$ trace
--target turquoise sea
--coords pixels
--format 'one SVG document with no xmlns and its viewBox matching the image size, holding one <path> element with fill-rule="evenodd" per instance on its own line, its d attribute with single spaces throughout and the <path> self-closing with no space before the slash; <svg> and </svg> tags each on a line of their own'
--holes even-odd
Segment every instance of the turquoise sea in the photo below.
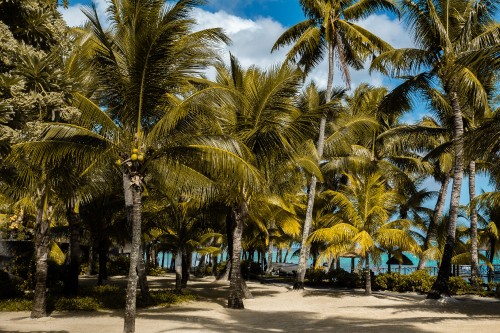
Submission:
<svg viewBox="0 0 500 333">
<path fill-rule="evenodd" d="M 372 262 L 371 267 L 374 272 L 386 272 L 388 267 L 386 263 L 388 259 L 388 255 L 384 253 L 381 256 L 380 262 Z M 402 270 L 402 273 L 409 273 L 414 270 L 418 263 L 418 258 L 410 253 L 404 253 L 413 263 L 413 265 L 405 265 L 401 266 Z M 340 258 L 340 267 L 347 271 L 351 271 L 351 258 Z M 437 261 L 427 261 L 426 267 L 430 269 L 432 274 L 433 269 L 437 272 L 438 265 Z M 299 260 L 299 256 L 294 256 L 288 255 L 286 262 L 288 263 L 297 264 Z M 166 253 L 164 263 L 164 267 L 168 267 L 172 259 L 172 253 Z M 197 266 L 199 262 L 200 257 L 201 256 L 194 252 L 192 260 L 193 266 Z M 227 253 L 224 253 L 219 256 L 219 262 L 227 260 Z M 397 272 L 399 268 L 398 265 L 391 265 L 391 270 Z M 500 258 L 495 258 L 493 265 L 500 265 Z M 277 262 L 277 251 L 274 251 L 273 256 L 273 262 Z M 161 266 L 163 257 L 163 253 L 159 253 L 159 262 Z M 466 274 L 467 266 L 461 266 L 461 272 Z M 354 258 L 354 266 L 358 265 L 359 261 L 359 258 Z M 309 265 L 312 266 L 312 259 L 309 260 Z M 257 253 L 253 258 L 257 259 Z M 292 253 L 297 249 L 293 249 L 294 250 L 289 252 Z M 500 270 L 500 266 L 496 269 L 496 270 Z M 480 264 L 484 264 L 482 261 Z M 486 254 L 482 251 L 483 254 Z"/>
</svg>

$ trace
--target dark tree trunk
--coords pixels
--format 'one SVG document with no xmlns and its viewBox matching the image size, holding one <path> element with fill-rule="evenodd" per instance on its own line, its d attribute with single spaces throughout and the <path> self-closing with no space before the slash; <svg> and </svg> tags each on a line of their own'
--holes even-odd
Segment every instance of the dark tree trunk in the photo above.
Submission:
<svg viewBox="0 0 500 333">
<path fill-rule="evenodd" d="M 48 190 L 45 186 L 40 192 L 39 197 L 38 209 L 36 217 L 35 234 L 35 255 L 36 265 L 35 280 L 36 280 L 31 318 L 39 318 L 47 316 L 46 301 L 46 287 L 48 268 L 47 260 L 49 255 L 50 247 L 50 223 L 48 201 Z"/>
<path fill-rule="evenodd" d="M 67 209 L 67 218 L 69 226 L 70 238 L 70 247 L 69 251 L 70 253 L 70 257 L 68 273 L 67 280 L 65 284 L 65 294 L 70 295 L 78 295 L 78 280 L 80 269 L 80 257 L 81 253 L 80 249 L 81 229 L 81 222 L 79 212 L 79 203 L 75 203 L 71 202 Z"/>
<path fill-rule="evenodd" d="M 473 206 L 470 215 L 470 220 L 471 226 L 470 230 L 471 246 L 471 280 L 475 288 L 479 288 L 478 281 L 480 278 L 479 266 L 478 249 L 478 216 L 477 211 Z M 474 200 L 475 194 L 475 184 L 476 168 L 475 161 L 470 161 L 469 166 L 469 193 L 470 201 Z"/>
<path fill-rule="evenodd" d="M 239 205 L 234 207 L 232 213 L 234 224 L 233 239 L 231 261 L 230 283 L 228 301 L 228 308 L 235 309 L 244 309 L 243 296 L 240 258 L 241 254 L 241 245 L 244 222 L 247 219 L 248 213 L 247 203 L 243 200 Z"/>
<path fill-rule="evenodd" d="M 493 261 L 495 253 L 496 244 L 495 240 L 491 240 L 491 244 L 490 247 L 488 261 L 489 259 L 490 263 L 493 263 Z M 488 269 L 488 282 L 492 282 L 494 277 L 494 273 L 492 269 L 489 266 Z"/>
<path fill-rule="evenodd" d="M 217 277 L 218 260 L 218 256 L 217 255 L 213 255 L 212 258 L 212 275 L 216 277 Z"/>
<path fill-rule="evenodd" d="M 450 178 L 448 174 L 442 180 L 440 189 L 439 193 L 433 214 L 432 219 L 431 219 L 423 246 L 423 251 L 424 251 L 430 248 L 432 244 L 432 240 L 436 237 L 436 228 L 443 214 L 447 191 Z M 421 270 L 425 268 L 426 258 L 422 256 L 419 260 L 417 269 Z"/>
<path fill-rule="evenodd" d="M 450 292 L 448 283 L 451 270 L 451 262 L 455 240 L 456 228 L 460 202 L 460 195 L 462 184 L 464 165 L 463 130 L 463 121 L 457 93 L 452 90 L 449 95 L 454 115 L 454 149 L 455 155 L 453 181 L 450 204 L 449 217 L 449 223 L 447 233 L 446 241 L 437 278 L 430 291 L 427 298 L 438 299 L 444 296 L 449 296 Z"/>
<path fill-rule="evenodd" d="M 98 277 L 97 285 L 101 285 L 103 284 L 103 280 L 107 280 L 108 278 L 107 268 L 108 254 L 109 250 L 108 243 L 106 239 L 100 239 L 98 249 L 99 264 Z"/>
<path fill-rule="evenodd" d="M 161 268 L 164 268 L 165 266 L 165 261 L 166 251 L 162 251 L 162 257 L 161 264 Z"/>
<path fill-rule="evenodd" d="M 289 249 L 287 248 L 283 259 L 283 263 L 286 263 L 287 262 L 287 258 L 289 253 Z"/>
<path fill-rule="evenodd" d="M 135 333 L 135 327 L 136 306 L 137 284 L 137 268 L 140 257 L 141 233 L 141 218 L 142 210 L 141 183 L 142 181 L 140 175 L 136 174 L 134 175 L 124 175 L 124 178 L 128 178 L 128 182 L 124 180 L 124 192 L 131 191 L 132 195 L 133 208 L 132 211 L 132 235 L 130 259 L 129 276 L 128 275 L 126 294 L 126 304 L 124 318 L 124 333 Z"/>
<path fill-rule="evenodd" d="M 192 262 L 191 257 L 192 259 L 192 253 L 188 251 L 185 249 L 183 249 L 182 254 L 182 271 L 181 284 L 182 288 L 186 288 L 187 286 L 187 282 L 189 281 L 190 271 L 191 266 Z"/>
<path fill-rule="evenodd" d="M 368 253 L 365 259 L 365 280 L 366 278 L 365 287 L 365 295 L 371 295 L 372 292 L 371 287 L 371 278 L 370 263 L 369 256 Z"/>
<path fill-rule="evenodd" d="M 138 280 L 142 299 L 145 304 L 150 304 L 151 302 L 151 298 L 149 290 L 149 287 L 147 279 L 147 274 L 144 260 L 143 247 L 144 246 L 140 246 L 139 253 L 139 258 L 137 264 L 137 273 L 139 278 Z"/>
<path fill-rule="evenodd" d="M 90 275 L 95 274 L 94 261 L 95 260 L 94 255 L 94 241 L 92 238 L 89 248 L 89 261 L 87 271 L 87 275 Z"/>
</svg>

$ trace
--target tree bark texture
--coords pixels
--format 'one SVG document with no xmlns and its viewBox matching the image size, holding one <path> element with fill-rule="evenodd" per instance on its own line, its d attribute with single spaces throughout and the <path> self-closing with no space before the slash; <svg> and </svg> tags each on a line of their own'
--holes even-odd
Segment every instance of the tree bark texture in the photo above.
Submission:
<svg viewBox="0 0 500 333">
<path fill-rule="evenodd" d="M 456 231 L 456 227 L 459 209 L 460 199 L 460 193 L 462 185 L 464 166 L 464 158 L 463 135 L 464 131 L 462 115 L 458 99 L 457 92 L 451 91 L 449 95 L 453 111 L 454 127 L 454 149 L 455 155 L 453 177 L 453 181 L 450 204 L 449 215 L 449 222 L 444 250 L 439 269 L 437 278 L 430 291 L 427 298 L 438 299 L 444 296 L 449 296 L 450 294 L 448 283 L 451 271 L 451 258 L 452 260 Z"/>
<path fill-rule="evenodd" d="M 432 218 L 429 225 L 425 240 L 424 239 L 423 251 L 424 251 L 430 248 L 432 244 L 432 240 L 436 238 L 436 228 L 443 214 L 450 177 L 447 175 L 442 179 L 441 185 L 436 204 L 434 209 Z M 427 259 L 424 256 L 420 257 L 417 269 L 420 270 L 424 269 L 426 264 Z"/>
<path fill-rule="evenodd" d="M 268 253 L 267 251 L 268 258 L 268 262 L 266 272 L 268 274 L 270 274 L 272 270 L 272 264 L 273 246 L 273 240 L 270 239 L 269 241 L 268 248 Z"/>
<path fill-rule="evenodd" d="M 473 207 L 470 213 L 470 221 L 471 225 L 470 229 L 471 245 L 471 280 L 475 285 L 480 276 L 479 268 L 478 247 L 478 217 L 477 210 Z M 475 161 L 470 161 L 469 166 L 469 193 L 470 201 L 474 200 L 475 194 L 475 184 L 476 168 Z"/>
<path fill-rule="evenodd" d="M 234 224 L 233 239 L 233 243 L 231 257 L 231 262 L 230 283 L 228 301 L 228 308 L 235 309 L 244 309 L 243 296 L 240 258 L 241 254 L 242 237 L 244 222 L 248 215 L 247 203 L 243 201 L 238 205 L 233 208 L 233 218 Z"/>
<path fill-rule="evenodd" d="M 138 279 L 142 300 L 147 304 L 151 303 L 151 298 L 149 290 L 149 285 L 148 285 L 146 268 L 144 260 L 144 254 L 143 252 L 144 246 L 141 245 L 139 251 L 139 257 L 137 265 L 137 272 L 139 279 L 139 281 Z"/>
<path fill-rule="evenodd" d="M 129 180 L 130 186 L 128 189 L 124 187 L 124 191 L 131 190 L 133 203 L 132 216 L 132 236 L 129 273 L 126 292 L 126 304 L 124 318 L 124 333 L 135 333 L 135 327 L 136 305 L 137 283 L 137 266 L 140 259 L 141 227 L 142 200 L 141 195 L 141 176 L 137 175 L 131 175 Z"/>
<path fill-rule="evenodd" d="M 47 316 L 46 301 L 46 287 L 48 268 L 48 262 L 47 264 L 50 248 L 50 221 L 48 209 L 48 190 L 45 186 L 40 190 L 38 208 L 36 217 L 35 236 L 35 253 L 36 267 L 35 278 L 36 280 L 31 318 L 39 318 Z"/>
<path fill-rule="evenodd" d="M 66 213 L 69 226 L 70 238 L 70 242 L 69 247 L 70 257 L 67 281 L 65 285 L 65 293 L 68 295 L 78 295 L 78 279 L 80 271 L 80 260 L 81 252 L 80 248 L 81 232 L 81 221 L 79 211 L 79 202 L 71 202 L 68 207 Z"/>
<path fill-rule="evenodd" d="M 307 263 L 309 258 L 310 246 L 307 241 L 311 230 L 313 213 L 313 209 L 315 198 L 317 179 L 314 175 L 311 178 L 308 189 L 308 196 L 306 214 L 303 227 L 300 254 L 296 277 L 293 288 L 295 290 L 304 290 L 304 280 L 307 267 Z M 326 103 L 330 103 L 333 84 L 334 62 L 334 57 L 333 46 L 330 42 L 329 47 L 328 62 L 329 64 L 326 95 L 325 99 Z M 325 131 L 326 127 L 326 117 L 323 116 L 320 121 L 320 124 L 318 140 L 316 145 L 319 158 L 321 159 L 323 155 Z"/>
<path fill-rule="evenodd" d="M 371 287 L 371 277 L 370 264 L 369 255 L 367 254 L 365 261 L 365 280 L 366 278 L 365 287 L 365 295 L 371 295 L 372 292 Z"/>
<path fill-rule="evenodd" d="M 182 265 L 183 260 L 182 249 L 179 247 L 176 254 L 175 259 L 175 274 L 176 278 L 175 285 L 175 290 L 179 292 L 182 290 L 182 276 L 183 272 Z"/>
</svg>

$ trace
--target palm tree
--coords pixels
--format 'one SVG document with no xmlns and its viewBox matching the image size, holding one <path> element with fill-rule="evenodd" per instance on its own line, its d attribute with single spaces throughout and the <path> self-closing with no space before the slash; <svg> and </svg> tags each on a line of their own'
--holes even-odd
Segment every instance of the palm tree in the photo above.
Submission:
<svg viewBox="0 0 500 333">
<path fill-rule="evenodd" d="M 382 54 L 372 62 L 372 68 L 395 77 L 406 76 L 405 82 L 393 91 L 392 97 L 401 102 L 407 104 L 412 93 L 421 88 L 427 89 L 434 79 L 438 81 L 453 111 L 453 140 L 454 157 L 453 182 L 450 206 L 450 221 L 447 242 L 437 279 L 428 295 L 429 298 L 438 298 L 444 295 L 449 295 L 448 282 L 451 270 L 451 263 L 459 205 L 460 193 L 464 168 L 463 145 L 463 136 L 464 130 L 462 108 L 464 99 L 472 104 L 474 109 L 488 110 L 488 94 L 483 83 L 488 83 L 493 68 L 498 66 L 495 55 L 499 48 L 500 30 L 492 21 L 497 6 L 488 1 L 444 0 L 426 1 L 428 0 L 414 1 L 405 0 L 402 3 L 405 20 L 413 32 L 416 45 L 421 48 L 391 50 Z"/>
<path fill-rule="evenodd" d="M 395 189 L 390 188 L 386 180 L 379 172 L 353 175 L 346 174 L 350 184 L 341 186 L 341 191 L 331 191 L 331 205 L 337 207 L 330 215 L 323 218 L 330 221 L 330 227 L 318 229 L 310 235 L 310 241 L 317 241 L 326 242 L 328 247 L 334 248 L 332 252 L 338 252 L 339 247 L 344 247 L 344 252 L 354 248 L 365 260 L 366 287 L 365 295 L 371 294 L 370 261 L 370 256 L 374 259 L 379 258 L 380 251 L 377 246 L 385 248 L 397 248 L 402 251 L 419 252 L 420 248 L 408 231 L 412 222 L 405 219 L 389 221 L 390 217 L 395 211 L 401 198 Z"/>
<path fill-rule="evenodd" d="M 254 67 L 244 70 L 232 55 L 229 66 L 218 66 L 217 81 L 220 86 L 225 87 L 232 92 L 232 97 L 227 102 L 212 106 L 214 110 L 221 110 L 225 115 L 221 115 L 223 133 L 231 136 L 244 144 L 254 157 L 248 161 L 263 175 L 259 192 L 275 194 L 279 192 L 276 186 L 270 186 L 272 177 L 273 171 L 294 160 L 296 151 L 300 144 L 309 138 L 308 130 L 315 127 L 320 116 L 319 112 L 303 113 L 296 105 L 296 98 L 302 78 L 300 71 L 288 64 L 273 67 L 266 71 Z M 232 194 L 233 209 L 231 221 L 235 223 L 233 241 L 230 284 L 229 307 L 236 308 L 243 308 L 239 278 L 239 261 L 241 246 L 241 237 L 244 226 L 252 215 L 252 211 L 248 208 L 253 206 L 251 201 L 257 196 L 245 188 L 238 188 L 230 187 L 226 191 Z"/>
<path fill-rule="evenodd" d="M 350 87 L 350 81 L 349 66 L 360 70 L 363 66 L 363 61 L 371 54 L 392 49 L 389 45 L 379 38 L 368 31 L 352 22 L 359 19 L 364 18 L 378 10 L 385 9 L 394 12 L 398 12 L 391 0 L 363 0 L 359 1 L 319 0 L 299 0 L 307 19 L 293 26 L 278 38 L 272 50 L 276 50 L 288 44 L 295 43 L 287 55 L 287 61 L 297 61 L 306 74 L 321 61 L 327 48 L 328 62 L 328 71 L 325 103 L 329 103 L 332 98 L 334 66 L 336 59 L 341 69 L 343 78 L 348 88 Z M 308 199 L 306 215 L 304 223 L 300 257 L 297 278 L 293 289 L 302 289 L 309 252 L 307 241 L 312 221 L 314 201 L 317 179 L 313 175 L 308 186 Z M 317 144 L 318 154 L 320 161 L 323 155 L 326 119 L 324 116 L 321 120 Z"/>
</svg>

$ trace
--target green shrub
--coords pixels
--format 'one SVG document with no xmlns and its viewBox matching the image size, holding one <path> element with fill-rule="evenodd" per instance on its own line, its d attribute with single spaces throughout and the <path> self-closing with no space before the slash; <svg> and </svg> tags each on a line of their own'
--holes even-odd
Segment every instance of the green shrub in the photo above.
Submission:
<svg viewBox="0 0 500 333">
<path fill-rule="evenodd" d="M 398 292 L 406 292 L 410 291 L 424 293 L 429 292 L 435 280 L 435 277 L 430 276 L 428 272 L 423 270 L 419 270 L 407 275 L 401 275 L 400 273 L 394 272 L 382 274 L 377 275 L 374 280 L 374 289 L 395 291 Z"/>
<path fill-rule="evenodd" d="M 448 285 L 449 287 L 450 292 L 452 295 L 461 294 L 465 294 L 471 291 L 471 287 L 467 282 L 466 280 L 459 276 L 452 276 L 454 277 L 450 277 Z"/>
<path fill-rule="evenodd" d="M 327 279 L 327 275 L 324 269 L 320 268 L 318 269 L 308 269 L 306 270 L 305 279 L 307 279 L 310 283 L 315 284 L 320 284 L 325 280 Z"/>
<path fill-rule="evenodd" d="M 129 257 L 125 256 L 112 256 L 107 263 L 106 268 L 107 266 L 108 276 L 124 275 L 128 275 L 130 266 L 130 261 Z"/>
<path fill-rule="evenodd" d="M 0 299 L 0 311 L 7 311 L 11 312 L 16 311 L 31 311 L 32 309 L 32 299 L 25 297 L 20 297 L 22 298 L 4 299 Z"/>
<path fill-rule="evenodd" d="M 342 269 L 334 269 L 336 270 L 331 270 L 325 275 L 331 285 L 336 287 L 357 288 L 362 287 L 362 280 L 358 273 L 351 273 L 346 271 Z"/>
<path fill-rule="evenodd" d="M 81 288 L 80 292 L 80 296 L 87 296 L 95 298 L 100 304 L 100 308 L 113 309 L 120 309 L 124 307 L 125 303 L 125 289 L 115 285 L 104 285 L 100 286 L 96 286 L 88 288 Z"/>
<path fill-rule="evenodd" d="M 399 291 L 403 291 L 404 287 L 404 281 L 402 281 L 403 277 L 400 273 L 394 272 L 389 273 L 380 274 L 375 277 L 374 282 L 374 289 L 379 290 Z"/>
<path fill-rule="evenodd" d="M 77 297 L 60 297 L 55 299 L 53 307 L 57 311 L 95 311 L 102 308 L 99 302 L 96 298 L 88 296 L 83 297 L 79 296 Z"/>
<path fill-rule="evenodd" d="M 7 298 L 14 297 L 24 294 L 21 287 L 23 282 L 21 278 L 13 276 L 6 272 L 0 270 L 0 298 Z"/>
<path fill-rule="evenodd" d="M 166 269 L 165 268 L 157 267 L 151 267 L 147 270 L 147 274 L 150 276 L 162 276 L 167 273 Z"/>
<path fill-rule="evenodd" d="M 426 293 L 430 291 L 432 286 L 436 279 L 436 277 L 430 276 L 428 272 L 424 270 L 417 270 L 406 276 L 405 277 L 405 291 L 411 291 L 423 293 Z"/>
<path fill-rule="evenodd" d="M 179 293 L 178 291 L 166 289 L 162 289 L 158 290 L 154 290 L 150 292 L 151 298 L 151 302 L 148 306 L 158 306 L 165 307 L 171 305 L 189 301 L 196 300 L 196 296 L 192 294 L 183 292 L 184 293 Z M 142 307 L 146 306 L 138 299 L 138 306 Z"/>
</svg>

